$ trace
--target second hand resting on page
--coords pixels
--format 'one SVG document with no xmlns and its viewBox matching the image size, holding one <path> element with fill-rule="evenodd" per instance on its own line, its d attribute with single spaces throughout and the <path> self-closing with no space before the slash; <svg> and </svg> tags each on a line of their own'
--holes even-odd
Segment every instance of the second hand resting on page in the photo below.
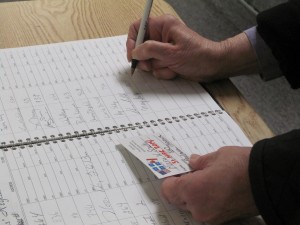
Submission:
<svg viewBox="0 0 300 225">
<path fill-rule="evenodd" d="M 212 41 L 201 36 L 187 27 L 183 22 L 170 15 L 166 15 L 154 18 L 149 18 L 146 39 L 144 43 L 135 48 L 135 42 L 139 25 L 139 21 L 134 22 L 130 27 L 126 44 L 127 50 L 127 57 L 129 61 L 134 58 L 139 60 L 138 69 L 149 71 L 158 79 L 172 79 L 178 76 L 190 80 L 202 82 L 207 82 L 237 75 L 241 73 L 245 74 L 257 71 L 257 61 L 255 53 L 245 34 L 242 33 L 226 40 L 218 42 Z M 182 209 L 190 211 L 194 219 L 198 221 L 218 224 L 235 218 L 252 216 L 258 214 L 251 191 L 248 172 L 248 166 L 251 147 L 226 146 L 204 156 L 192 155 L 190 165 L 195 171 L 186 175 L 164 179 L 161 188 L 162 194 L 168 202 Z"/>
</svg>

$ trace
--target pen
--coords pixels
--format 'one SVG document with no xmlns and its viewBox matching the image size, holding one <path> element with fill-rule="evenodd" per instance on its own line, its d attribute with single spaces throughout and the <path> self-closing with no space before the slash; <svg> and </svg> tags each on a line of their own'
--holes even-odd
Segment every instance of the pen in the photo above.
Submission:
<svg viewBox="0 0 300 225">
<path fill-rule="evenodd" d="M 143 43 L 147 27 L 147 22 L 151 9 L 153 1 L 154 0 L 147 0 L 144 11 L 143 17 L 142 17 L 138 32 L 137 41 L 136 39 L 135 47 L 136 47 L 142 43 Z M 134 59 L 132 59 L 131 70 L 131 74 L 132 76 L 138 63 L 138 60 Z"/>
</svg>

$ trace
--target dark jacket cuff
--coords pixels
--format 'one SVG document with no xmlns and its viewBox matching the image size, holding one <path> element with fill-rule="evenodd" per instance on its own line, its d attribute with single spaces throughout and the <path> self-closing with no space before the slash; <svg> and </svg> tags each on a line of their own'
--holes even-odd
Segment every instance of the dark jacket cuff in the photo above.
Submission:
<svg viewBox="0 0 300 225">
<path fill-rule="evenodd" d="M 249 166 L 249 174 L 251 187 L 253 195 L 257 208 L 267 224 L 274 225 L 300 225 L 300 130 L 294 130 L 294 131 L 268 139 L 257 142 L 253 147 L 250 155 Z"/>
</svg>

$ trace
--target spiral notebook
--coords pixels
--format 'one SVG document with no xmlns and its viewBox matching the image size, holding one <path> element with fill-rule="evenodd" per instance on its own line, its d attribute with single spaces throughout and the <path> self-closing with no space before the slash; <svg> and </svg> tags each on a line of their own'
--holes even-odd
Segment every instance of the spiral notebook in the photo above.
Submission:
<svg viewBox="0 0 300 225">
<path fill-rule="evenodd" d="M 237 125 L 226 112 L 219 107 L 212 98 L 199 84 L 180 79 L 169 81 L 157 80 L 149 74 L 138 71 L 134 76 L 130 76 L 130 64 L 126 61 L 125 36 L 78 41 L 0 50 L 0 154 L 0 224 L 52 225 L 141 224 L 195 224 L 190 215 L 170 205 L 161 198 L 159 189 L 160 181 L 135 158 L 126 151 L 116 148 L 120 140 L 146 134 L 159 133 L 178 145 L 187 154 L 195 153 L 204 154 L 215 150 L 224 145 L 252 145 Z"/>
</svg>

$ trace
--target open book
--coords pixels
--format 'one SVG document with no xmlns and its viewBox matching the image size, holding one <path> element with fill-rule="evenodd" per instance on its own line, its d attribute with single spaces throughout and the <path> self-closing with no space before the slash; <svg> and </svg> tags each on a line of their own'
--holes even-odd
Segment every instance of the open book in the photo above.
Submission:
<svg viewBox="0 0 300 225">
<path fill-rule="evenodd" d="M 0 149 L 0 224 L 54 225 L 134 224 L 194 224 L 188 213 L 181 211 L 170 205 L 160 197 L 160 181 L 135 158 L 125 151 L 116 148 L 120 139 L 153 133 L 160 133 L 173 142 L 189 155 L 193 153 L 203 154 L 216 150 L 223 145 L 252 145 L 231 117 L 219 107 L 207 92 L 197 83 L 179 79 L 170 81 L 157 80 L 149 74 L 137 71 L 134 76 L 130 76 L 130 64 L 126 61 L 125 36 L 115 37 L 0 50 Z"/>
</svg>

